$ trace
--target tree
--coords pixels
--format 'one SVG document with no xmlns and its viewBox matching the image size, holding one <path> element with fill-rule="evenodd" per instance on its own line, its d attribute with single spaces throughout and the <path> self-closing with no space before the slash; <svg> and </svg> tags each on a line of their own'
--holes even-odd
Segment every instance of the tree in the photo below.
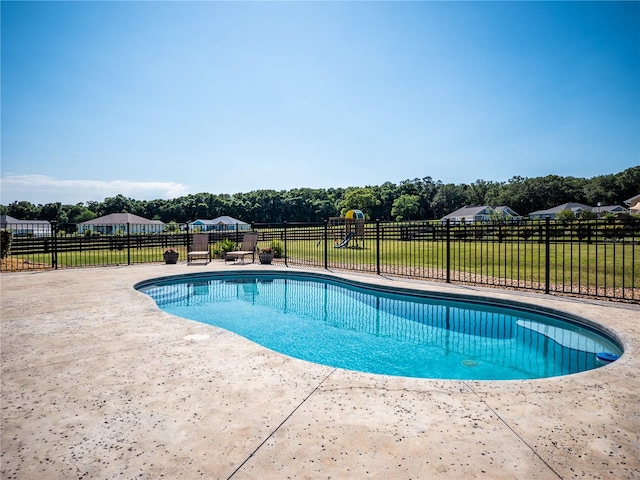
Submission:
<svg viewBox="0 0 640 480">
<path fill-rule="evenodd" d="M 633 166 L 616 175 L 616 184 L 618 185 L 616 199 L 616 203 L 622 204 L 626 200 L 640 193 L 640 166 Z"/>
<path fill-rule="evenodd" d="M 102 202 L 101 215 L 106 215 L 114 213 L 127 213 L 136 214 L 133 204 L 136 201 L 119 194 L 114 197 L 108 197 Z"/>
<path fill-rule="evenodd" d="M 88 221 L 93 219 L 97 217 L 97 214 L 91 211 L 92 210 L 84 209 L 80 214 L 75 217 L 71 223 L 80 223 Z"/>
<path fill-rule="evenodd" d="M 611 205 L 616 203 L 618 194 L 618 183 L 615 175 L 603 175 L 601 176 L 595 177 L 588 181 L 583 190 L 585 198 L 587 204 L 592 205 L 597 205 L 599 202 L 603 205 Z"/>
<path fill-rule="evenodd" d="M 531 178 L 514 177 L 505 184 L 491 185 L 487 190 L 485 197 L 486 204 L 494 206 L 506 205 L 522 215 L 526 215 L 537 210 L 546 209 L 568 202 L 585 202 L 584 188 L 585 180 L 572 177 L 561 177 L 554 175 L 543 177 Z"/>
<path fill-rule="evenodd" d="M 598 203 L 623 205 L 624 201 L 640 193 L 640 166 L 634 166 L 616 174 L 599 176 L 588 179 L 552 175 L 535 178 L 513 177 L 507 182 L 496 183 L 479 179 L 470 184 L 443 184 L 428 177 L 400 181 L 398 185 L 387 181 L 379 186 L 319 189 L 299 188 L 287 191 L 261 190 L 247 193 L 225 194 L 200 193 L 166 200 L 141 201 L 119 195 L 106 198 L 102 202 L 89 201 L 75 205 L 62 205 L 55 203 L 37 206 L 27 201 L 17 201 L 5 206 L 0 204 L 0 213 L 24 220 L 57 219 L 61 223 L 76 223 L 87 220 L 93 215 L 126 212 L 152 219 L 160 219 L 166 223 L 172 221 L 183 223 L 198 218 L 214 218 L 225 214 L 249 222 L 319 221 L 353 209 L 363 210 L 368 218 L 391 219 L 394 202 L 404 195 L 419 197 L 418 211 L 409 213 L 412 219 L 440 218 L 445 214 L 465 205 L 506 205 L 523 215 L 569 202 L 578 202 L 593 205 Z"/>
<path fill-rule="evenodd" d="M 38 218 L 39 214 L 39 208 L 30 202 L 26 201 L 17 201 L 8 205 L 7 211 L 7 215 L 11 216 L 17 219 L 24 220 L 34 220 Z"/>
<path fill-rule="evenodd" d="M 468 186 L 466 190 L 466 204 L 471 205 L 487 205 L 486 197 L 488 192 L 490 191 L 494 184 L 493 182 L 488 182 L 484 180 L 479 179 L 472 183 Z M 498 206 L 497 204 L 492 206 Z"/>
<path fill-rule="evenodd" d="M 59 217 L 61 212 L 62 206 L 60 202 L 54 203 L 48 203 L 41 207 L 40 210 L 39 219 L 49 221 L 49 222 L 53 221 L 57 221 Z"/>
<path fill-rule="evenodd" d="M 365 216 L 369 217 L 368 213 L 376 206 L 380 204 L 380 202 L 376 197 L 371 187 L 367 187 L 365 188 L 352 188 L 347 190 L 341 203 L 341 215 L 345 215 L 348 210 L 357 209 L 362 210 Z"/>
<path fill-rule="evenodd" d="M 573 177 L 563 177 L 556 175 L 547 175 L 549 176 L 536 178 L 528 180 L 533 184 L 532 190 L 536 193 L 534 198 L 543 199 L 547 202 L 548 208 L 569 202 L 574 202 L 585 203 L 586 199 L 584 194 L 585 180 Z"/>
<path fill-rule="evenodd" d="M 427 176 L 421 179 L 417 178 L 410 180 L 406 180 L 401 182 L 397 189 L 397 197 L 403 194 L 416 195 L 419 197 L 419 209 L 416 215 L 416 219 L 423 219 L 434 218 L 432 212 L 431 206 L 433 199 L 442 183 L 440 182 L 434 182 L 432 178 Z"/>
<path fill-rule="evenodd" d="M 379 204 L 371 209 L 370 214 L 370 218 L 381 219 L 390 219 L 391 212 L 394 200 L 399 196 L 398 191 L 398 187 L 394 184 L 390 182 L 386 182 L 378 187 L 371 187 L 376 197 L 379 201 Z"/>
<path fill-rule="evenodd" d="M 431 206 L 436 218 L 440 218 L 447 214 L 452 212 L 465 205 L 466 196 L 464 187 L 453 184 L 446 184 L 440 186 L 432 201 Z"/>
<path fill-rule="evenodd" d="M 336 213 L 335 205 L 328 199 L 316 199 L 313 201 L 314 215 L 314 221 L 321 221 L 335 215 Z"/>
<path fill-rule="evenodd" d="M 396 221 L 409 220 L 417 214 L 419 210 L 420 198 L 418 195 L 411 195 L 403 194 L 396 199 L 393 203 L 391 214 L 396 220 Z"/>
</svg>

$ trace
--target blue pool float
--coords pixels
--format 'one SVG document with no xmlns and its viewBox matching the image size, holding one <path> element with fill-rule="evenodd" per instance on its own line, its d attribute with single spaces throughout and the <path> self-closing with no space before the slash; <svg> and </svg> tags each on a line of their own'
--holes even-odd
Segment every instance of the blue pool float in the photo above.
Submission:
<svg viewBox="0 0 640 480">
<path fill-rule="evenodd" d="M 610 363 L 618 359 L 620 357 L 617 355 L 612 353 L 606 352 L 600 352 L 596 354 L 596 360 L 604 364 Z"/>
</svg>

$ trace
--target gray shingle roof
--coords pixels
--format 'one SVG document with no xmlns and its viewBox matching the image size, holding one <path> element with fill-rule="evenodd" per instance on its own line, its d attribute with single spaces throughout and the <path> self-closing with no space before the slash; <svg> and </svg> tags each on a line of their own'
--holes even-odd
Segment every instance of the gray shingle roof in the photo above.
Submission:
<svg viewBox="0 0 640 480">
<path fill-rule="evenodd" d="M 204 225 L 216 225 L 220 224 L 231 225 L 239 224 L 244 225 L 248 225 L 247 223 L 229 216 L 221 216 L 214 219 L 198 219 L 190 223 L 193 224 L 197 222 Z"/>
<path fill-rule="evenodd" d="M 572 202 L 569 202 L 564 204 L 553 207 L 549 209 L 544 210 L 540 210 L 530 213 L 530 215 L 551 214 L 555 214 L 561 211 L 568 210 L 584 210 L 591 211 L 592 207 L 584 204 Z"/>
<path fill-rule="evenodd" d="M 492 208 L 489 206 L 465 206 L 443 217 L 443 219 L 463 217 L 471 217 L 482 214 L 486 210 Z M 488 211 L 484 214 L 490 214 L 490 211 Z"/>
<path fill-rule="evenodd" d="M 640 193 L 624 201 L 625 204 L 632 205 L 632 204 L 634 205 L 638 203 L 640 203 Z"/>
<path fill-rule="evenodd" d="M 8 215 L 0 215 L 0 223 L 5 224 L 45 224 L 49 225 L 50 222 L 43 220 L 23 220 L 17 219 Z"/>
<path fill-rule="evenodd" d="M 80 223 L 81 225 L 96 224 L 124 224 L 128 223 L 133 224 L 153 224 L 155 225 L 160 224 L 164 225 L 164 222 L 157 220 L 151 220 L 129 213 L 114 213 Z"/>
</svg>

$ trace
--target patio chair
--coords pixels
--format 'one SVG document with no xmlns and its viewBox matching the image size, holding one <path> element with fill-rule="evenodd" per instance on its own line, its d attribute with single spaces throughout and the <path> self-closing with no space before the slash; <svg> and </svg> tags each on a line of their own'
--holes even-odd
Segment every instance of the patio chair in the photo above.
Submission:
<svg viewBox="0 0 640 480">
<path fill-rule="evenodd" d="M 187 254 L 188 260 L 188 264 L 191 264 L 193 260 L 200 259 L 204 259 L 207 265 L 211 259 L 211 256 L 209 246 L 209 235 L 206 233 L 201 233 L 199 234 L 194 234 L 193 237 L 190 251 Z"/>
<path fill-rule="evenodd" d="M 258 239 L 258 232 L 249 232 L 244 234 L 240 250 L 227 252 L 226 256 L 226 260 L 231 260 L 235 261 L 241 257 L 242 260 L 243 265 L 244 263 L 245 256 L 251 254 L 252 256 L 252 264 L 255 260 L 255 252 L 256 246 Z"/>
</svg>

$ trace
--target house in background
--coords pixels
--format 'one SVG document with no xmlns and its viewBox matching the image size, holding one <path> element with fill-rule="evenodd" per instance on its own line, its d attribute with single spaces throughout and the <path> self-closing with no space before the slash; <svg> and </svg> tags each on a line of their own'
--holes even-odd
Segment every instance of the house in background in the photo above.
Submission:
<svg viewBox="0 0 640 480">
<path fill-rule="evenodd" d="M 189 223 L 190 230 L 195 230 L 199 228 L 202 232 L 217 231 L 241 231 L 247 231 L 251 229 L 251 226 L 247 223 L 229 216 L 221 216 L 214 219 L 198 219 Z"/>
<path fill-rule="evenodd" d="M 545 210 L 540 210 L 533 212 L 529 214 L 529 218 L 532 219 L 539 220 L 548 218 L 551 219 L 555 219 L 557 214 L 562 211 L 566 210 L 570 210 L 577 216 L 583 211 L 591 211 L 593 207 L 579 203 L 570 202 Z"/>
<path fill-rule="evenodd" d="M 506 218 L 517 220 L 523 218 L 510 208 L 506 206 L 493 207 L 484 205 L 486 206 L 465 206 L 441 218 L 441 220 L 444 221 L 448 220 L 452 223 L 471 223 L 491 220 L 493 216 L 497 213 Z"/>
<path fill-rule="evenodd" d="M 632 197 L 624 202 L 625 204 L 629 205 L 629 210 L 631 214 L 640 214 L 640 194 L 637 195 L 633 197 Z"/>
<path fill-rule="evenodd" d="M 598 205 L 598 206 L 592 208 L 592 212 L 594 212 L 599 218 L 602 214 L 609 213 L 616 214 L 625 213 L 629 213 L 629 210 L 623 206 L 617 205 L 602 206 Z"/>
<path fill-rule="evenodd" d="M 78 233 L 84 234 L 87 230 L 103 234 L 126 234 L 128 230 L 129 234 L 151 233 L 161 233 L 165 231 L 166 225 L 164 222 L 157 220 L 151 220 L 129 213 L 114 213 L 83 222 L 78 224 Z M 127 231 L 127 225 L 130 227 Z"/>
<path fill-rule="evenodd" d="M 51 236 L 52 231 L 50 222 L 43 220 L 22 220 L 6 215 L 0 215 L 0 229 L 7 229 L 12 231 L 13 235 L 20 236 L 32 235 L 35 236 Z"/>
<path fill-rule="evenodd" d="M 555 219 L 557 214 L 562 211 L 569 210 L 573 212 L 576 217 L 580 215 L 581 212 L 586 211 L 590 211 L 599 216 L 606 213 L 611 213 L 616 214 L 629 212 L 626 208 L 618 205 L 602 206 L 592 207 L 584 204 L 569 202 L 549 209 L 536 211 L 529 214 L 529 218 L 537 220 L 549 218 L 550 219 Z"/>
<path fill-rule="evenodd" d="M 522 216 L 517 213 L 507 206 L 498 206 L 494 208 L 494 211 L 507 219 L 512 220 L 522 220 Z"/>
</svg>

